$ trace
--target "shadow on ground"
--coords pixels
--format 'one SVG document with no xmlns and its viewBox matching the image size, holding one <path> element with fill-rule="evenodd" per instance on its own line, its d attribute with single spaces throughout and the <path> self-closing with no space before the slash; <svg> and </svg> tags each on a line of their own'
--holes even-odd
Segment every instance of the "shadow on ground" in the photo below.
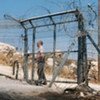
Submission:
<svg viewBox="0 0 100 100">
<path fill-rule="evenodd" d="M 84 97 L 79 97 L 73 94 L 61 94 L 48 92 L 37 95 L 34 95 L 34 94 L 30 96 L 28 95 L 19 94 L 15 93 L 2 93 L 1 91 L 0 96 L 0 100 L 100 100 L 100 96 L 94 95 L 96 96 L 90 96 L 86 97 L 82 98 Z"/>
</svg>

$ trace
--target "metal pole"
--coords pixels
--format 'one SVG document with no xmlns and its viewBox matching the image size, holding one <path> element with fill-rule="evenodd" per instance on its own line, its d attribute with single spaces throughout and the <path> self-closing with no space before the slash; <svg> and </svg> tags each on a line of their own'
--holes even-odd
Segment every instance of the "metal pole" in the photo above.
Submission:
<svg viewBox="0 0 100 100">
<path fill-rule="evenodd" d="M 27 29 L 24 29 L 25 34 L 24 39 L 24 67 L 23 65 L 24 69 L 24 78 L 27 82 L 28 80 L 28 54 L 27 56 L 28 50 L 28 42 Z"/>
<path fill-rule="evenodd" d="M 35 29 L 34 27 L 33 32 L 32 45 L 32 71 L 31 80 L 34 81 L 34 68 L 35 60 L 34 62 L 35 58 L 35 39 L 36 27 Z"/>
<path fill-rule="evenodd" d="M 72 14 L 77 13 L 78 13 L 76 9 L 72 9 L 74 10 L 70 10 L 61 12 L 51 14 L 40 16 L 27 19 L 19 21 L 22 23 L 32 20 L 36 20 L 45 18 L 50 17 L 60 16 L 61 15 L 70 14 L 74 13 Z"/>
<path fill-rule="evenodd" d="M 100 0 L 98 0 L 98 46 L 100 49 Z M 100 54 L 98 54 L 98 82 L 100 82 Z"/>
<path fill-rule="evenodd" d="M 55 53 L 56 49 L 55 51 L 56 47 L 56 24 L 54 24 L 54 28 L 53 39 L 53 53 L 54 51 L 53 60 L 53 75 L 54 73 L 55 61 Z"/>
<path fill-rule="evenodd" d="M 78 28 L 81 34 L 80 38 L 79 36 L 78 39 L 78 63 L 77 74 L 77 78 L 78 84 L 80 84 L 84 82 L 84 84 L 85 82 L 87 86 L 88 84 L 88 78 L 87 80 L 88 76 L 87 73 L 88 75 L 87 70 L 87 52 L 86 39 L 86 35 L 82 35 L 85 33 L 84 24 L 83 17 L 81 13 L 80 15 L 80 11 L 78 15 L 76 15 L 76 17 L 78 20 Z"/>
<path fill-rule="evenodd" d="M 87 36 L 88 38 L 91 42 L 97 51 L 98 53 L 99 56 L 100 54 L 100 49 L 92 38 L 87 31 Z"/>
</svg>

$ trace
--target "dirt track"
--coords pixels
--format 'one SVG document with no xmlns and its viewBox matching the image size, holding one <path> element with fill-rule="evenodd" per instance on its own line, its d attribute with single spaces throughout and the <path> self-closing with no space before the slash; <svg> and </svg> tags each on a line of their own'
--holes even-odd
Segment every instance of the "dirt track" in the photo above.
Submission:
<svg viewBox="0 0 100 100">
<path fill-rule="evenodd" d="M 84 97 L 78 97 L 72 94 L 67 95 L 69 94 L 60 94 L 48 92 L 45 93 L 37 95 L 32 94 L 34 95 L 24 95 L 13 93 L 12 94 L 6 93 L 0 93 L 0 100 L 100 100 L 100 96 L 93 96 L 82 98 Z"/>
</svg>

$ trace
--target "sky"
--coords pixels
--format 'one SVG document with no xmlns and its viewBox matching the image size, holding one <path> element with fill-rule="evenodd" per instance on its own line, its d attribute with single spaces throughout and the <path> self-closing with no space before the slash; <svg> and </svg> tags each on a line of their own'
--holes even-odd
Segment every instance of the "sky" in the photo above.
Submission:
<svg viewBox="0 0 100 100">
<path fill-rule="evenodd" d="M 30 16 L 32 12 L 33 15 L 38 15 L 43 13 L 44 12 L 40 9 L 44 9 L 41 7 L 46 7 L 50 9 L 51 9 L 51 5 L 52 5 L 52 9 L 55 10 L 56 9 L 56 5 L 54 8 L 53 6 L 53 2 L 52 1 L 54 0 L 0 0 L 0 17 L 3 17 L 4 14 L 9 14 L 16 17 L 21 17 L 22 16 L 27 17 L 28 16 L 29 18 L 28 13 Z M 56 0 L 59 1 L 61 0 Z"/>
<path fill-rule="evenodd" d="M 0 0 L 0 11 L 1 15 L 0 13 L 1 18 L 4 14 L 9 14 L 13 16 L 17 16 L 18 17 L 23 15 L 27 10 L 36 5 L 39 3 L 42 3 L 41 0 Z"/>
<path fill-rule="evenodd" d="M 0 18 L 2 18 L 4 14 L 8 14 L 16 17 L 23 17 L 21 16 L 25 17 L 29 17 L 33 15 L 39 15 L 47 12 L 45 10 L 44 8 L 46 8 L 53 12 L 60 11 L 64 9 L 65 3 L 67 6 L 68 2 L 69 1 L 78 1 L 78 2 L 79 3 L 80 3 L 79 1 L 83 2 L 81 3 L 83 4 L 80 4 L 81 5 L 87 5 L 88 3 L 92 4 L 91 3 L 97 4 L 97 2 L 98 0 L 4 0 L 0 0 Z M 79 6 L 80 5 L 79 4 L 77 5 Z"/>
<path fill-rule="evenodd" d="M 87 11 L 87 6 L 88 4 L 92 5 L 96 12 L 97 12 L 97 10 L 98 0 L 0 0 L 0 18 L 1 20 L 5 18 L 4 17 L 5 14 L 13 16 L 14 18 L 21 19 L 25 19 L 35 16 L 40 16 L 48 13 L 46 9 L 49 9 L 52 13 L 71 9 L 79 7 L 78 8 L 84 13 L 85 11 L 85 15 L 87 18 L 86 13 L 88 10 Z M 12 45 L 21 46 L 23 46 L 23 43 L 21 39 L 22 38 L 16 37 L 19 36 L 24 32 L 16 30 L 12 31 L 13 30 L 4 29 L 6 30 L 0 30 L 0 41 L 2 42 L 6 42 Z M 68 35 L 64 35 L 64 32 L 62 38 L 60 33 L 60 35 L 57 39 L 57 49 L 59 49 L 65 51 L 66 49 L 69 45 L 72 39 L 73 38 L 68 37 Z M 46 49 L 46 51 L 52 51 L 53 45 L 52 46 L 53 41 L 52 39 L 52 35 L 48 36 L 48 38 L 45 37 L 45 34 L 48 34 L 41 31 L 42 38 L 44 42 L 44 46 Z M 75 4 L 76 5 L 71 4 L 72 1 L 76 1 Z M 51 31 L 49 32 L 48 33 L 51 34 L 49 33 L 54 34 Z M 41 39 L 41 35 L 40 37 L 36 40 Z M 96 26 L 96 21 L 94 25 Z M 12 37 L 8 37 L 11 35 Z M 28 37 L 31 38 L 31 37 L 32 36 Z M 50 44 L 49 45 L 49 46 L 46 45 Z M 13 33 L 13 36 L 12 35 Z M 15 37 L 17 38 L 14 38 Z"/>
</svg>

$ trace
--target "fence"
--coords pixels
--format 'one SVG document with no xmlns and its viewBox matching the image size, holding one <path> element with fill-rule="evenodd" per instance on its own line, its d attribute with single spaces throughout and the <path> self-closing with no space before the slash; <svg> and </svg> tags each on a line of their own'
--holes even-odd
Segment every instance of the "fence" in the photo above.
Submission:
<svg viewBox="0 0 100 100">
<path fill-rule="evenodd" d="M 22 58 L 21 65 L 24 70 L 24 77 L 26 80 L 27 82 L 30 78 L 32 80 L 37 79 L 36 73 L 35 73 L 37 69 L 35 59 L 34 60 L 36 52 L 37 51 L 36 46 L 37 41 L 41 39 L 44 43 L 45 53 L 45 58 L 46 64 L 45 71 L 47 78 L 50 83 L 50 87 L 53 83 L 53 82 L 66 83 L 68 82 L 73 83 L 77 83 L 77 79 L 78 79 L 78 83 L 84 82 L 84 77 L 86 80 L 85 79 L 86 83 L 88 79 L 87 77 L 88 73 L 87 72 L 86 77 L 84 73 L 86 73 L 88 69 L 87 65 L 90 69 L 91 63 L 90 61 L 93 60 L 96 58 L 97 54 L 95 57 L 91 57 L 91 58 L 95 58 L 94 59 L 90 59 L 90 56 L 87 56 L 88 53 L 92 54 L 94 52 L 96 55 L 95 50 L 91 52 L 90 49 L 86 49 L 86 46 L 90 48 L 91 45 L 92 47 L 91 43 L 86 43 L 86 35 L 87 35 L 84 27 L 84 23 L 82 14 L 76 9 L 77 10 L 73 10 L 56 13 L 38 17 L 24 20 L 15 20 L 14 24 L 15 23 L 17 23 L 20 28 L 21 28 L 18 34 L 18 38 L 17 36 L 13 38 L 13 36 L 8 35 L 1 36 L 3 40 L 2 39 L 3 43 L 5 41 L 8 43 L 16 45 L 17 48 L 16 49 L 22 52 L 23 57 Z M 14 31 L 16 34 L 18 30 L 16 28 L 11 34 L 9 29 L 9 32 L 11 35 Z M 68 79 L 74 79 L 74 82 L 73 80 L 69 81 Z M 88 63 L 88 59 L 89 59 L 89 64 Z M 7 36 L 7 40 L 6 38 L 5 36 Z M 10 39 L 8 42 L 8 38 Z M 19 59 L 16 60 L 20 61 Z M 21 33 L 20 35 L 20 32 L 23 32 Z M 21 35 L 22 33 L 24 34 L 22 35 Z M 94 47 L 91 48 L 94 49 Z M 16 78 L 18 77 L 17 75 Z M 55 78 L 58 77 L 57 79 Z M 14 42 L 15 40 L 15 44 Z M 77 59 L 78 57 L 78 61 Z M 78 68 L 77 66 L 78 64 Z"/>
</svg>

